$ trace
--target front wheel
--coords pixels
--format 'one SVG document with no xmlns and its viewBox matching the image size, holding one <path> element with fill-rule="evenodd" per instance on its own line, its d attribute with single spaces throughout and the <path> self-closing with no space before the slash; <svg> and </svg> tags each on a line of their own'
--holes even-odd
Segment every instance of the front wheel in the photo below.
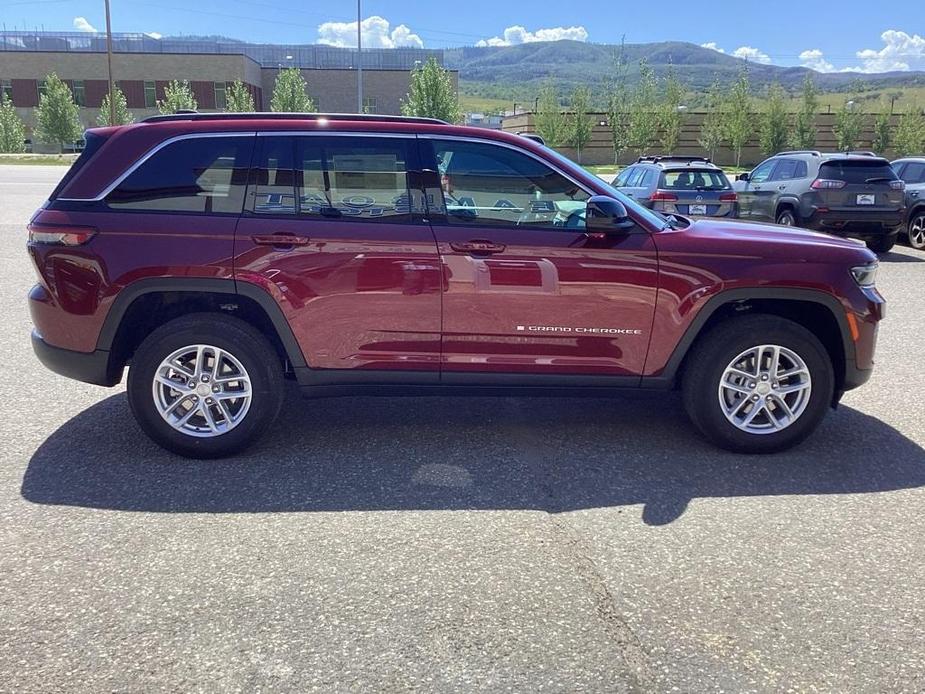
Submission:
<svg viewBox="0 0 925 694">
<path fill-rule="evenodd" d="M 786 449 L 802 441 L 816 429 L 832 402 L 834 390 L 834 375 L 831 360 L 823 345 L 811 332 L 797 323 L 772 315 L 754 315 L 729 320 L 717 326 L 701 339 L 688 357 L 682 384 L 685 408 L 691 420 L 706 437 L 721 447 L 742 453 L 771 453 Z"/>
<path fill-rule="evenodd" d="M 909 222 L 907 229 L 907 235 L 910 246 L 916 249 L 925 249 L 925 211 L 920 210 L 915 212 Z"/>
<path fill-rule="evenodd" d="M 170 321 L 150 334 L 136 351 L 129 372 L 127 390 L 130 406 L 140 426 L 156 443 L 173 452 L 192 458 L 217 458 L 240 452 L 256 440 L 276 418 L 283 400 L 284 388 L 281 363 L 274 349 L 260 332 L 239 319 L 211 314 L 193 314 Z"/>
</svg>

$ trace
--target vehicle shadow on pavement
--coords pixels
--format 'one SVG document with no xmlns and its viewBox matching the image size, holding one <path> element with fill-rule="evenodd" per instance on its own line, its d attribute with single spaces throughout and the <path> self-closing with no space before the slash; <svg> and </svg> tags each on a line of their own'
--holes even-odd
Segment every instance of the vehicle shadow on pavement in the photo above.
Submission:
<svg viewBox="0 0 925 694">
<path fill-rule="evenodd" d="M 923 263 L 925 261 L 922 257 L 912 254 L 912 249 L 906 248 L 899 249 L 895 248 L 890 251 L 878 256 L 880 261 L 886 263 Z"/>
<path fill-rule="evenodd" d="M 86 409 L 52 433 L 31 458 L 22 485 L 22 497 L 34 503 L 135 511 L 179 513 L 360 511 L 369 510 L 536 509 L 554 513 L 589 508 L 643 505 L 642 520 L 649 525 L 664 525 L 680 517 L 692 499 L 743 496 L 869 493 L 925 486 L 925 450 L 882 421 L 845 406 L 830 414 L 818 432 L 798 449 L 771 456 L 743 456 L 724 452 L 703 441 L 688 422 L 677 398 L 659 394 L 634 393 L 618 399 L 436 397 L 304 400 L 292 394 L 272 432 L 247 453 L 232 459 L 213 461 L 187 460 L 162 451 L 140 432 L 121 393 Z"/>
</svg>

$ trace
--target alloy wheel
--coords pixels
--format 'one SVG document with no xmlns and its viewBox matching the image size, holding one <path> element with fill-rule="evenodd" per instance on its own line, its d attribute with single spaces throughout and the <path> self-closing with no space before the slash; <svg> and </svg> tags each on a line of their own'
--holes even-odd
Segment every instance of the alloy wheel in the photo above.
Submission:
<svg viewBox="0 0 925 694">
<path fill-rule="evenodd" d="M 750 434 L 771 434 L 779 432 L 792 425 L 804 412 L 808 405 L 812 389 L 812 380 L 808 367 L 802 358 L 792 350 L 778 345 L 758 345 L 742 352 L 731 361 L 722 374 L 718 390 L 719 401 L 726 419 L 737 428 Z"/>
<path fill-rule="evenodd" d="M 908 229 L 908 237 L 910 245 L 917 249 L 925 248 L 925 214 L 919 214 L 910 221 Z"/>
<path fill-rule="evenodd" d="M 219 436 L 231 430 L 243 421 L 251 405 L 252 395 L 251 381 L 246 370 L 239 360 L 229 352 L 212 345 L 197 344 L 183 347 L 175 351 L 163 360 L 156 370 L 152 384 L 154 401 L 159 414 L 170 426 L 186 435 L 204 438 Z"/>
</svg>

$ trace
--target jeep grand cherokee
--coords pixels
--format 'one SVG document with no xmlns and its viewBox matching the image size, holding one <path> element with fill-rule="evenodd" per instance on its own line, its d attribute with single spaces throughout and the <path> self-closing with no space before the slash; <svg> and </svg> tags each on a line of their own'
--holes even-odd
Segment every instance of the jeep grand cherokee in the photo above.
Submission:
<svg viewBox="0 0 925 694">
<path fill-rule="evenodd" d="M 710 440 L 735 451 L 779 451 L 809 436 L 843 392 L 864 383 L 871 373 L 877 326 L 884 304 L 875 287 L 876 257 L 857 243 L 799 229 L 663 215 L 645 208 L 555 152 L 522 136 L 417 118 L 275 114 L 181 114 L 87 132 L 87 148 L 30 222 L 28 248 L 40 279 L 29 294 L 35 352 L 50 369 L 72 378 L 109 387 L 119 383 L 128 365 L 127 401 L 143 430 L 163 447 L 189 457 L 218 457 L 239 451 L 266 430 L 280 411 L 287 377 L 309 394 L 502 392 L 607 394 L 619 388 L 681 389 L 689 418 Z"/>
</svg>

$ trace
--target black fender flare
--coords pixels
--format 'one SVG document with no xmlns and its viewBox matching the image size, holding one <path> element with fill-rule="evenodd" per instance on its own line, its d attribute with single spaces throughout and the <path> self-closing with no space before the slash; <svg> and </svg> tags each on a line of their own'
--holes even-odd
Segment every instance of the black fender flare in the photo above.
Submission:
<svg viewBox="0 0 925 694">
<path fill-rule="evenodd" d="M 257 285 L 232 279 L 208 278 L 166 278 L 147 278 L 136 281 L 123 288 L 116 297 L 103 323 L 98 339 L 96 349 L 109 352 L 112 348 L 117 332 L 126 313 L 135 300 L 146 294 L 168 292 L 182 292 L 216 294 L 245 297 L 256 302 L 266 314 L 277 333 L 291 365 L 297 368 L 307 366 L 303 353 L 277 301 L 267 292 Z"/>
<path fill-rule="evenodd" d="M 774 213 L 775 222 L 778 217 L 782 207 L 788 206 L 792 208 L 796 216 L 796 221 L 799 222 L 801 217 L 801 208 L 799 199 L 797 197 L 790 195 L 786 195 L 778 198 L 775 208 L 775 215 Z"/>
<path fill-rule="evenodd" d="M 844 307 L 834 295 L 818 290 L 794 288 L 759 288 L 733 289 L 722 291 L 711 297 L 696 315 L 676 346 L 660 375 L 642 378 L 644 387 L 667 387 L 673 384 L 683 362 L 694 343 L 701 334 L 706 323 L 715 312 L 726 305 L 745 302 L 749 300 L 775 300 L 809 302 L 824 306 L 830 311 L 838 326 L 841 335 L 844 354 L 846 372 L 856 367 L 855 348 L 847 321 Z"/>
</svg>

